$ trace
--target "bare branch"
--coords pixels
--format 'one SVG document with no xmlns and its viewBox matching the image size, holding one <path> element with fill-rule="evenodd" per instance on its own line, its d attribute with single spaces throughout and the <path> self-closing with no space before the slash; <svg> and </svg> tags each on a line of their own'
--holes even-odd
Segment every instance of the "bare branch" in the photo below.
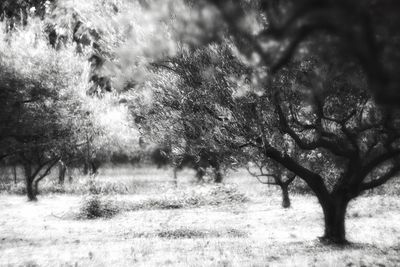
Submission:
<svg viewBox="0 0 400 267">
<path fill-rule="evenodd" d="M 256 178 L 259 182 L 263 184 L 274 185 L 280 185 L 276 182 L 277 180 L 277 176 L 274 174 L 267 174 L 263 173 L 259 174 L 256 173 L 251 171 L 249 167 L 250 166 L 246 166 L 246 168 L 249 174 Z M 259 177 L 273 177 L 275 182 L 270 182 L 268 178 L 268 181 L 264 181 Z"/>
<path fill-rule="evenodd" d="M 288 185 L 292 183 L 297 176 L 297 175 L 293 173 L 288 176 L 288 180 L 285 181 L 284 184 Z"/>
</svg>

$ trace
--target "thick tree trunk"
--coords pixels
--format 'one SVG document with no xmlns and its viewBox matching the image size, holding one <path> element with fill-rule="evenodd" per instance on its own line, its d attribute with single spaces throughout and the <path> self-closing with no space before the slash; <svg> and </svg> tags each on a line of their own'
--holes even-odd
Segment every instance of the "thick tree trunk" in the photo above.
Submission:
<svg viewBox="0 0 400 267">
<path fill-rule="evenodd" d="M 25 164 L 24 167 L 25 176 L 26 184 L 27 196 L 29 201 L 37 201 L 37 191 L 35 191 L 34 184 L 34 178 L 32 174 L 32 166 L 29 164 Z"/>
<path fill-rule="evenodd" d="M 28 179 L 27 177 L 27 185 L 26 183 L 27 189 L 27 196 L 29 201 L 37 201 L 37 197 L 36 192 L 34 188 L 33 181 L 31 180 L 34 180 L 30 178 Z"/>
<path fill-rule="evenodd" d="M 346 211 L 349 201 L 341 197 L 333 197 L 331 201 L 326 201 L 328 202 L 321 203 L 323 210 L 324 216 L 325 230 L 324 235 L 321 239 L 325 242 L 339 244 L 346 244 L 347 242 L 345 235 L 345 219 Z"/>
<path fill-rule="evenodd" d="M 282 207 L 284 208 L 288 208 L 292 205 L 291 204 L 289 196 L 288 185 L 283 184 L 281 185 L 280 185 L 282 193 Z"/>
</svg>

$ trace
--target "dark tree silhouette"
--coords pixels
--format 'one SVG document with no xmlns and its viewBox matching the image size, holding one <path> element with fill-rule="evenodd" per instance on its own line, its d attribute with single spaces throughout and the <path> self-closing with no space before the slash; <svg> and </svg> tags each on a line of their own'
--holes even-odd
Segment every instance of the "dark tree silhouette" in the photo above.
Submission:
<svg viewBox="0 0 400 267">
<path fill-rule="evenodd" d="M 400 102 L 400 83 L 397 73 L 400 63 L 399 41 L 400 31 L 396 25 L 400 25 L 400 19 L 398 15 L 400 11 L 400 3 L 395 0 L 368 1 L 346 0 L 289 0 L 253 1 L 209 0 L 220 12 L 230 32 L 241 51 L 250 57 L 257 53 L 263 63 L 271 68 L 272 73 L 275 73 L 289 62 L 301 48 L 311 42 L 318 42 L 321 35 L 326 39 L 334 38 L 339 41 L 334 45 L 361 67 L 366 74 L 368 81 L 368 88 L 377 102 L 386 105 L 398 106 Z M 253 17 L 257 22 L 259 30 L 254 32 L 254 25 L 244 25 L 247 17 Z M 333 47 L 322 42 L 317 48 L 325 50 L 329 50 Z M 267 45 L 270 41 L 277 42 L 275 47 Z"/>
<path fill-rule="evenodd" d="M 305 181 L 318 198 L 324 212 L 325 228 L 324 240 L 337 243 L 345 243 L 345 213 L 349 201 L 357 197 L 364 191 L 381 185 L 397 174 L 400 169 L 398 158 L 400 154 L 399 143 L 399 115 L 396 110 L 378 107 L 372 97 L 362 89 L 351 84 L 355 82 L 346 79 L 358 75 L 343 66 L 339 68 L 329 68 L 324 78 L 319 77 L 307 78 L 312 89 L 308 91 L 294 89 L 287 83 L 282 84 L 283 76 L 276 77 L 277 84 L 271 84 L 268 105 L 272 106 L 277 118 L 275 126 L 279 133 L 290 138 L 302 151 L 318 151 L 322 160 L 321 165 L 325 167 L 325 171 L 316 169 L 312 164 L 305 165 L 294 157 L 288 154 L 287 150 L 276 147 L 265 136 L 260 143 L 265 155 L 279 163 Z M 328 179 L 333 179 L 334 183 L 328 183 Z M 305 79 L 299 77 L 295 79 Z"/>
<path fill-rule="evenodd" d="M 345 214 L 348 203 L 366 190 L 382 185 L 399 172 L 399 113 L 397 109 L 400 98 L 399 81 L 397 72 L 400 61 L 398 45 L 399 28 L 394 26 L 399 19 L 395 14 L 400 10 L 400 5 L 395 1 L 347 1 L 315 0 L 293 1 L 251 1 L 211 0 L 207 2 L 219 12 L 229 35 L 235 46 L 260 75 L 256 75 L 256 81 L 250 83 L 250 90 L 261 96 L 248 97 L 241 100 L 242 111 L 221 101 L 217 103 L 237 114 L 242 114 L 243 121 L 236 115 L 230 120 L 233 125 L 224 132 L 227 137 L 240 136 L 244 142 L 240 147 L 247 146 L 257 147 L 264 156 L 275 161 L 305 181 L 318 198 L 324 212 L 325 230 L 323 240 L 336 243 L 345 243 Z M 301 149 L 303 154 L 312 153 L 314 157 L 319 157 L 323 169 L 310 162 L 296 159 L 289 150 L 281 145 L 287 137 Z M 225 42 L 226 36 L 215 31 L 216 37 Z M 246 129 L 242 132 L 235 130 L 235 125 Z M 382 15 L 386 10 L 388 15 Z"/>
<path fill-rule="evenodd" d="M 330 51 L 335 60 L 327 64 L 324 60 L 325 53 L 315 53 L 311 56 L 304 56 L 278 71 L 271 78 L 268 69 L 258 68 L 248 72 L 240 71 L 230 72 L 230 76 L 220 75 L 228 68 L 232 68 L 234 59 L 229 49 L 213 45 L 209 48 L 184 57 L 189 67 L 182 69 L 194 74 L 189 76 L 195 86 L 183 86 L 185 98 L 179 105 L 188 104 L 188 114 L 202 114 L 203 121 L 207 122 L 208 127 L 200 127 L 195 123 L 193 129 L 202 129 L 202 134 L 207 133 L 206 129 L 212 129 L 206 140 L 229 148 L 233 151 L 253 147 L 263 156 L 281 165 L 287 170 L 306 182 L 317 197 L 324 213 L 325 229 L 323 240 L 336 243 L 345 243 L 345 214 L 348 203 L 364 191 L 381 185 L 397 174 L 399 170 L 400 142 L 399 113 L 395 108 L 383 107 L 376 104 L 374 97 L 365 90 L 366 79 L 359 67 L 352 62 L 347 62 L 340 56 L 338 51 Z M 200 62 L 206 62 L 210 58 L 215 71 L 208 72 L 206 76 L 201 76 L 202 71 L 194 67 Z M 214 87 L 214 81 L 218 81 L 219 86 Z M 167 65 L 172 68 L 177 65 Z M 196 113 L 199 109 L 204 112 Z"/>
</svg>

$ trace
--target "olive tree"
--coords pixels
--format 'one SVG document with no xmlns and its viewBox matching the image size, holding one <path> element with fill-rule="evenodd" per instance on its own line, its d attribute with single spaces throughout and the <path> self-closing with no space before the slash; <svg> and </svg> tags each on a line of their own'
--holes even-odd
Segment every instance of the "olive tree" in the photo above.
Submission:
<svg viewBox="0 0 400 267">
<path fill-rule="evenodd" d="M 263 78 L 269 75 L 268 69 L 258 68 L 245 72 L 231 72 L 228 76 L 220 75 L 222 65 L 232 69 L 233 64 L 211 65 L 206 75 L 196 80 L 196 76 L 204 73 L 193 67 L 199 62 L 218 60 L 224 55 L 228 58 L 233 56 L 229 48 L 216 48 L 211 46 L 205 54 L 192 54 L 187 60 L 193 63 L 181 70 L 193 74 L 188 77 L 198 82 L 194 85 L 182 87 L 185 93 L 182 102 L 175 101 L 176 107 L 180 107 L 181 103 L 190 103 L 190 108 L 203 111 L 202 116 L 207 126 L 193 132 L 211 133 L 207 140 L 233 149 L 256 148 L 260 154 L 278 164 L 307 183 L 318 199 L 324 213 L 325 231 L 323 239 L 329 242 L 345 243 L 345 214 L 348 203 L 364 191 L 381 185 L 396 175 L 400 169 L 398 158 L 400 152 L 398 110 L 391 108 L 379 107 L 372 96 L 364 88 L 366 81 L 365 77 L 358 67 L 350 62 L 343 62 L 340 58 L 328 64 L 323 61 L 323 57 L 315 53 L 314 57 L 303 56 L 297 62 L 293 62 L 268 80 Z M 216 81 L 218 86 L 210 86 L 209 81 Z M 172 95 L 170 100 L 174 101 L 181 98 Z M 167 67 L 172 68 L 177 66 L 168 62 Z"/>
<path fill-rule="evenodd" d="M 399 148 L 399 135 L 398 114 L 396 110 L 379 107 L 374 101 L 372 96 L 365 92 L 361 83 L 358 87 L 351 78 L 357 76 L 357 71 L 352 72 L 341 64 L 341 68 L 326 65 L 326 72 L 318 73 L 318 77 L 310 77 L 310 70 L 301 69 L 300 77 L 295 77 L 301 84 L 282 82 L 283 77 L 279 76 L 270 84 L 268 96 L 263 106 L 267 105 L 271 108 L 270 112 L 276 116 L 271 126 L 280 136 L 289 137 L 305 154 L 315 150 L 322 160 L 317 168 L 311 163 L 305 164 L 291 155 L 288 150 L 273 144 L 271 138 L 265 137 L 259 142 L 254 144 L 264 151 L 264 155 L 274 160 L 306 182 L 318 199 L 324 213 L 325 231 L 323 239 L 330 242 L 345 243 L 345 213 L 349 201 L 357 197 L 364 191 L 381 185 L 396 175 L 400 169 L 398 164 Z M 265 116 L 262 111 L 259 116 Z"/>
<path fill-rule="evenodd" d="M 2 145 L 1 154 L 8 157 L 13 157 L 23 166 L 29 200 L 35 200 L 38 193 L 38 186 L 41 180 L 47 176 L 52 168 L 62 157 L 63 151 L 69 150 L 77 145 L 75 122 L 83 120 L 82 102 L 80 98 L 86 87 L 84 78 L 87 67 L 84 61 L 75 55 L 72 49 L 67 49 L 57 52 L 48 45 L 46 39 L 41 30 L 44 24 L 37 20 L 21 30 L 16 31 L 11 34 L 0 33 L 0 75 L 2 91 L 1 138 Z"/>
<path fill-rule="evenodd" d="M 399 54 L 396 48 L 398 29 L 393 26 L 399 17 L 394 15 L 400 6 L 392 1 L 297 1 L 252 1 L 210 0 L 194 6 L 202 12 L 208 12 L 215 25 L 224 30 L 203 30 L 204 36 L 203 40 L 207 43 L 211 34 L 214 40 L 224 43 L 227 37 L 233 41 L 235 52 L 243 62 L 258 72 L 248 83 L 238 80 L 247 93 L 238 100 L 232 101 L 239 104 L 240 110 L 233 105 L 224 105 L 226 114 L 243 114 L 230 117 L 232 124 L 223 131 L 225 138 L 245 142 L 241 146 L 252 146 L 259 149 L 264 156 L 278 163 L 307 183 L 318 199 L 324 213 L 325 231 L 323 240 L 336 243 L 345 243 L 345 214 L 348 203 L 364 191 L 381 185 L 397 175 L 400 168 L 397 163 L 399 154 L 398 139 L 398 80 L 395 72 L 398 68 Z M 297 145 L 303 154 L 299 159 L 290 154 L 290 150 L 280 145 L 287 137 Z M 389 16 L 380 16 L 384 10 L 388 11 Z"/>
</svg>

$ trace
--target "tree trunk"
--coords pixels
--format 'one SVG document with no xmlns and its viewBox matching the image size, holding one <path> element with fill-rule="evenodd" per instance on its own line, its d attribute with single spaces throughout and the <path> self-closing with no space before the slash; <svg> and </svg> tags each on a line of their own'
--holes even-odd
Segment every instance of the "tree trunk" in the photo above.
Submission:
<svg viewBox="0 0 400 267">
<path fill-rule="evenodd" d="M 98 174 L 98 169 L 100 168 L 101 164 L 95 160 L 90 162 L 91 172 L 91 173 L 89 174 L 94 175 Z"/>
<path fill-rule="evenodd" d="M 70 166 L 70 168 L 67 168 L 66 173 L 68 174 L 66 174 L 68 178 L 68 182 L 71 183 L 72 183 L 74 178 L 73 177 L 73 170 Z"/>
<path fill-rule="evenodd" d="M 288 208 L 292 205 L 291 204 L 289 196 L 288 185 L 284 184 L 283 184 L 281 185 L 280 185 L 282 193 L 282 207 L 284 208 Z"/>
<path fill-rule="evenodd" d="M 62 185 L 64 184 L 66 171 L 66 167 L 64 163 L 62 162 L 60 162 L 59 165 L 59 184 Z"/>
<path fill-rule="evenodd" d="M 328 201 L 321 203 L 323 209 L 324 217 L 325 229 L 324 236 L 321 238 L 323 242 L 338 244 L 344 244 L 348 243 L 345 236 L 345 219 L 346 211 L 349 201 L 341 197 L 333 197 L 331 201 Z"/>
<path fill-rule="evenodd" d="M 86 160 L 84 163 L 83 173 L 84 175 L 88 175 L 89 171 L 89 164 Z"/>
<path fill-rule="evenodd" d="M 14 183 L 16 186 L 17 182 L 17 165 L 13 165 L 13 173 Z"/>
<path fill-rule="evenodd" d="M 29 164 L 25 164 L 24 167 L 25 176 L 26 184 L 27 196 L 29 201 L 37 201 L 36 192 L 38 191 L 35 191 L 33 182 L 34 178 L 32 175 L 32 166 Z"/>
<path fill-rule="evenodd" d="M 215 176 L 214 182 L 217 183 L 222 183 L 223 177 L 221 173 L 219 172 L 221 171 L 216 171 Z"/>
<path fill-rule="evenodd" d="M 33 187 L 35 196 L 37 196 L 39 194 L 39 190 L 38 186 L 39 184 L 39 180 L 35 180 L 33 183 Z"/>
<path fill-rule="evenodd" d="M 204 182 L 203 178 L 205 174 L 205 172 L 203 168 L 201 167 L 197 168 L 195 168 L 196 172 L 196 177 L 198 181 L 198 183 L 200 183 Z"/>
<path fill-rule="evenodd" d="M 176 189 L 178 185 L 177 172 L 177 168 L 174 168 L 173 173 L 174 171 L 173 183 L 175 187 Z"/>
<path fill-rule="evenodd" d="M 27 179 L 27 185 L 26 183 L 27 189 L 27 196 L 29 201 L 37 201 L 37 197 L 33 184 L 32 178 Z"/>
</svg>

